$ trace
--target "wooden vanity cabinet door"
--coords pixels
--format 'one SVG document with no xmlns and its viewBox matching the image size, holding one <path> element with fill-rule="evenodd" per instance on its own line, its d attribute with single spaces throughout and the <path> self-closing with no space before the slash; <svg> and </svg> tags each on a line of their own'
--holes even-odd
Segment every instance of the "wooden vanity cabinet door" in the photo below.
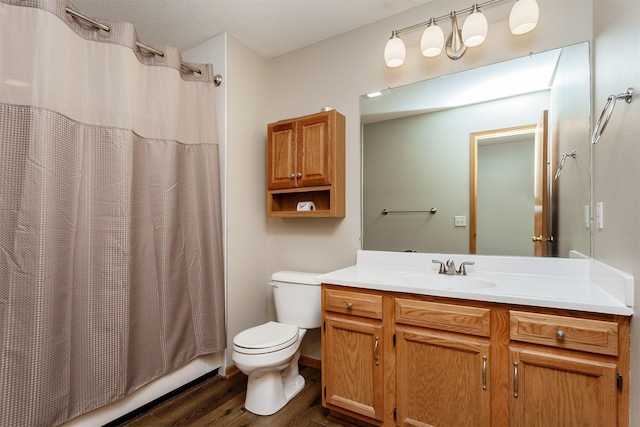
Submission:
<svg viewBox="0 0 640 427">
<path fill-rule="evenodd" d="M 383 420 L 384 397 L 384 378 L 383 325 L 379 322 L 368 321 L 357 318 L 335 317 L 326 314 L 323 349 L 322 366 L 323 381 L 325 386 L 323 398 L 323 404 L 329 404 L 375 420 Z"/>
<path fill-rule="evenodd" d="M 617 412 L 616 365 L 602 361 L 558 354 L 511 347 L 510 352 L 511 372 L 510 376 L 511 386 L 511 426 L 516 427 L 558 426 L 565 427 L 597 427 L 618 425 Z"/>
<path fill-rule="evenodd" d="M 491 425 L 489 376 L 489 361 L 490 345 L 487 339 L 420 328 L 400 326 L 396 328 L 396 381 L 397 403 L 397 426 L 469 426 L 475 427 Z"/>
</svg>

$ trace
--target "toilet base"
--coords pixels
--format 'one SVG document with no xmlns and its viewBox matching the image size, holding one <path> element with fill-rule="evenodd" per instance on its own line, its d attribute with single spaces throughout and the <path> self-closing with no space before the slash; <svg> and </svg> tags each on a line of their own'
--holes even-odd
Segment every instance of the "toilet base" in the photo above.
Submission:
<svg viewBox="0 0 640 427">
<path fill-rule="evenodd" d="M 305 380 L 303 376 L 299 374 L 289 381 L 284 382 L 283 374 L 279 371 L 265 373 L 265 374 L 259 377 L 255 377 L 251 376 L 248 378 L 247 391 L 245 402 L 245 409 L 257 415 L 272 415 L 282 408 L 295 396 L 304 388 Z"/>
</svg>

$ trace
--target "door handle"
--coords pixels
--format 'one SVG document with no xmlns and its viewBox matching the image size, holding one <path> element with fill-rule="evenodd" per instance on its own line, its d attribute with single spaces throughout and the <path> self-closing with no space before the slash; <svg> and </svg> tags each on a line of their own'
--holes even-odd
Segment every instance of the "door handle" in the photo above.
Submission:
<svg viewBox="0 0 640 427">
<path fill-rule="evenodd" d="M 544 242 L 553 242 L 554 240 L 554 236 L 544 237 L 541 235 L 539 236 L 533 236 L 532 239 L 533 242 L 539 242 L 537 241 Z"/>
<path fill-rule="evenodd" d="M 376 336 L 375 339 L 374 348 L 373 350 L 375 362 L 376 365 L 379 365 L 378 347 L 379 343 L 379 337 Z"/>
<path fill-rule="evenodd" d="M 513 383 L 514 389 L 513 396 L 517 398 L 518 396 L 519 380 L 518 367 L 518 363 L 516 362 L 513 363 L 514 367 L 514 385 Z"/>
<path fill-rule="evenodd" d="M 486 390 L 487 388 L 487 356 L 483 356 L 482 375 L 483 386 L 483 390 Z"/>
</svg>

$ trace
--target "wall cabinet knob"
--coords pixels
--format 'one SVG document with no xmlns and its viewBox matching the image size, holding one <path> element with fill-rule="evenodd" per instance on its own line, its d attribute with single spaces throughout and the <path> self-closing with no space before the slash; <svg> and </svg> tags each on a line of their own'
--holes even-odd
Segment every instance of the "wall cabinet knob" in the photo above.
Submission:
<svg viewBox="0 0 640 427">
<path fill-rule="evenodd" d="M 302 173 L 298 172 L 297 174 L 297 178 L 301 178 L 302 177 Z"/>
<path fill-rule="evenodd" d="M 288 176 L 292 179 L 295 178 L 295 174 L 292 173 Z"/>
</svg>

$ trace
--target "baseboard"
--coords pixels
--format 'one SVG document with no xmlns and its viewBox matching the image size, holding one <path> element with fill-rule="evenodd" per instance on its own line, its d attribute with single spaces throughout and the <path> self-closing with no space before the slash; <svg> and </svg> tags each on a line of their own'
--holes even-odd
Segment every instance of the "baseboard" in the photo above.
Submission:
<svg viewBox="0 0 640 427">
<path fill-rule="evenodd" d="M 235 364 L 230 364 L 232 365 L 227 366 L 224 373 L 224 377 L 225 379 L 229 379 L 241 373 L 240 371 Z"/>
<path fill-rule="evenodd" d="M 321 370 L 321 360 L 310 357 L 309 356 L 301 355 L 299 361 L 299 365 L 313 368 Z"/>
<path fill-rule="evenodd" d="M 321 360 L 310 357 L 309 356 L 301 355 L 299 359 L 299 365 L 314 368 L 320 370 L 321 368 Z M 241 373 L 241 372 L 234 363 L 226 367 L 223 377 L 226 379 L 230 379 L 236 375 Z"/>
</svg>

